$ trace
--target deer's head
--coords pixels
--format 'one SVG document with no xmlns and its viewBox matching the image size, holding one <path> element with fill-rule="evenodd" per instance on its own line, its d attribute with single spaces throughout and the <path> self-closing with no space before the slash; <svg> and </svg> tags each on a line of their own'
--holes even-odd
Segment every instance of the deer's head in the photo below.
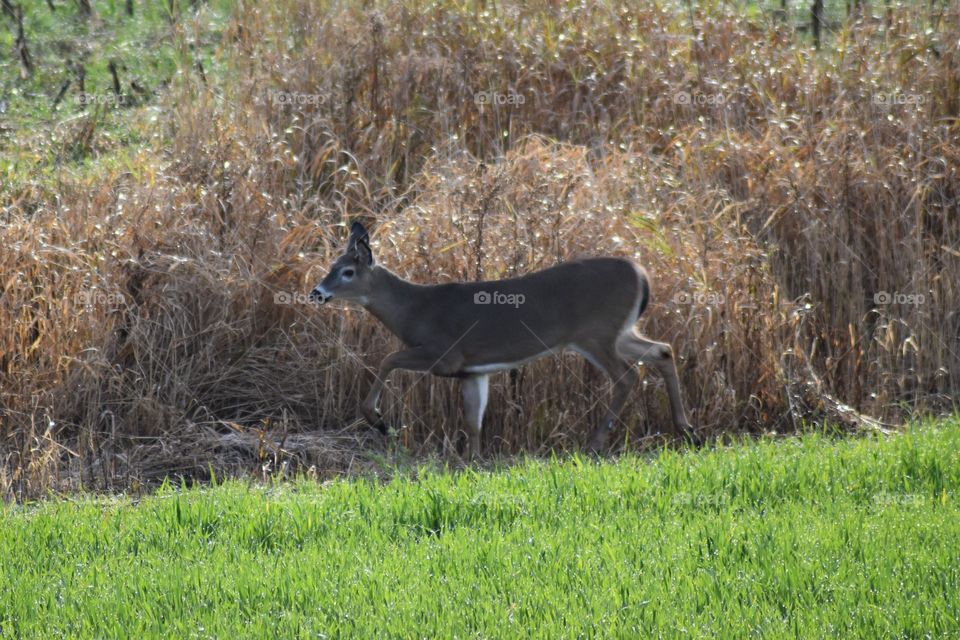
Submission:
<svg viewBox="0 0 960 640">
<path fill-rule="evenodd" d="M 334 298 L 365 303 L 370 294 L 371 281 L 371 272 L 374 265 L 374 261 L 369 242 L 369 236 L 362 223 L 354 222 L 351 227 L 351 232 L 346 251 L 332 264 L 328 274 L 310 293 L 310 300 L 322 304 Z"/>
</svg>

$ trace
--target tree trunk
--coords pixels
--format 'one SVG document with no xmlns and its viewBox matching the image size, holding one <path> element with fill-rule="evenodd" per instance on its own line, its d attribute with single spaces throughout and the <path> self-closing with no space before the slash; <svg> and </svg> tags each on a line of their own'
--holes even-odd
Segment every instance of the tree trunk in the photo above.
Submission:
<svg viewBox="0 0 960 640">
<path fill-rule="evenodd" d="M 816 49 L 819 49 L 821 45 L 821 31 L 823 19 L 823 0 L 813 0 L 811 11 L 811 28 L 813 35 Z"/>
</svg>

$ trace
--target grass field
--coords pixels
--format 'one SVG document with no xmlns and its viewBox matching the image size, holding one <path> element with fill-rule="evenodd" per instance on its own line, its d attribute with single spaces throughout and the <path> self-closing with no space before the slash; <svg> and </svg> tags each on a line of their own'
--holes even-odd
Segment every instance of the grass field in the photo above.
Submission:
<svg viewBox="0 0 960 640">
<path fill-rule="evenodd" d="M 0 58 L 0 172 L 1 192 L 5 195 L 40 187 L 53 189 L 74 179 L 95 181 L 102 173 L 114 170 L 135 170 L 143 152 L 157 133 L 155 125 L 161 98 L 170 87 L 184 82 L 182 69 L 201 69 L 217 72 L 213 50 L 232 3 L 224 0 L 204 4 L 192 11 L 182 2 L 136 2 L 134 15 L 127 15 L 123 2 L 93 2 L 94 14 L 85 17 L 78 3 L 65 3 L 54 11 L 38 2 L 23 5 L 23 22 L 32 70 L 21 77 L 21 63 L 16 55 Z M 16 29 L 12 20 L 0 24 L 0 51 L 16 51 Z"/>
<path fill-rule="evenodd" d="M 815 434 L 779 442 L 749 442 L 702 452 L 666 451 L 651 459 L 628 456 L 601 463 L 576 458 L 528 462 L 488 471 L 398 473 L 390 482 L 362 479 L 255 487 L 232 481 L 213 488 L 167 488 L 142 500 L 78 498 L 5 508 L 0 519 L 0 632 L 1 637 L 670 637 L 956 637 L 960 632 L 960 502 L 960 422 L 954 421 L 888 438 L 832 439 Z"/>
</svg>

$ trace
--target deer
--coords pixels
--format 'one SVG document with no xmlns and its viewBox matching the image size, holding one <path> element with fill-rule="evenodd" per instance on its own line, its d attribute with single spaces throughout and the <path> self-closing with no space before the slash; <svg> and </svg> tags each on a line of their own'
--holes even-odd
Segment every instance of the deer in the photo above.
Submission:
<svg viewBox="0 0 960 640">
<path fill-rule="evenodd" d="M 487 404 L 490 376 L 563 351 L 575 351 L 608 376 L 613 384 L 611 403 L 587 442 L 587 451 L 601 453 L 639 376 L 636 364 L 644 363 L 657 371 L 664 378 L 675 434 L 695 442 L 695 432 L 685 413 L 672 346 L 643 337 L 634 326 L 650 301 L 650 284 L 646 270 L 631 259 L 619 257 L 593 257 L 566 262 L 521 276 L 492 281 L 433 284 L 419 284 L 405 280 L 375 261 L 366 228 L 359 222 L 353 222 L 345 252 L 332 263 L 329 272 L 307 297 L 320 306 L 334 299 L 361 305 L 399 339 L 405 347 L 384 357 L 369 391 L 359 410 L 365 421 L 385 435 L 389 432 L 377 406 L 391 372 L 398 369 L 459 379 L 468 438 L 466 457 L 471 460 L 480 455 L 482 423 Z"/>
</svg>

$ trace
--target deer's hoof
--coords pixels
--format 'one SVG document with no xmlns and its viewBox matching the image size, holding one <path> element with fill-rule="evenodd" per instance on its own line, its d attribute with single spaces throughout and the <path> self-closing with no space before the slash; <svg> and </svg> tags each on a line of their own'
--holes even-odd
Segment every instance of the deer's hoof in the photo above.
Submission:
<svg viewBox="0 0 960 640">
<path fill-rule="evenodd" d="M 606 438 L 604 434 L 594 434 L 588 441 L 584 450 L 590 455 L 599 457 L 603 455 L 605 451 Z"/>
<path fill-rule="evenodd" d="M 366 422 L 371 426 L 379 431 L 382 435 L 387 435 L 389 429 L 378 410 L 374 409 L 361 408 L 360 412 Z"/>
<path fill-rule="evenodd" d="M 703 444 L 703 438 L 698 435 L 692 425 L 688 423 L 681 428 L 680 437 L 684 442 L 693 446 L 698 446 Z"/>
</svg>

